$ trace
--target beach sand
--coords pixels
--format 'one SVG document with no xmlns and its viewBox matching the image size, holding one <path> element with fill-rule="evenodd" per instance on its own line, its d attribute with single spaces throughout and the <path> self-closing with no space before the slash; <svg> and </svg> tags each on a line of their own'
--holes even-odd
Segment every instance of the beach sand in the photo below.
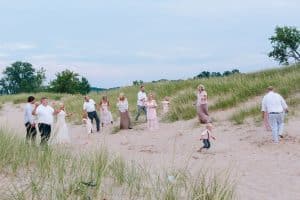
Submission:
<svg viewBox="0 0 300 200">
<path fill-rule="evenodd" d="M 258 124 L 249 119 L 245 124 L 237 126 L 224 119 L 215 122 L 213 132 L 218 140 L 212 141 L 212 148 L 199 154 L 197 151 L 203 142 L 199 141 L 200 135 L 204 128 L 204 125 L 199 125 L 196 119 L 185 121 L 180 121 L 173 123 L 160 123 L 160 129 L 157 131 L 148 131 L 145 123 L 136 124 L 132 130 L 123 130 L 111 135 L 112 127 L 106 127 L 99 133 L 94 133 L 88 137 L 84 125 L 73 125 L 69 124 L 69 129 L 72 141 L 71 148 L 74 153 L 91 152 L 96 150 L 104 146 L 111 152 L 119 154 L 127 161 L 134 161 L 154 171 L 159 169 L 186 168 L 192 173 L 196 173 L 202 168 L 210 168 L 216 171 L 229 171 L 232 179 L 236 181 L 236 190 L 238 199 L 247 200 L 284 200 L 300 200 L 300 137 L 299 133 L 300 121 L 300 117 L 296 115 L 290 117 L 286 124 L 284 133 L 285 137 L 278 145 L 272 143 L 271 136 L 271 132 L 266 131 L 262 124 Z M 0 120 L 0 124 L 5 127 L 9 128 L 19 136 L 25 139 L 25 129 L 23 123 L 23 105 L 5 104 L 1 110 Z M 222 111 L 224 115 L 229 114 L 225 111 Z M 118 122 L 114 122 L 116 127 Z M 214 112 L 212 116 L 214 119 Z"/>
</svg>

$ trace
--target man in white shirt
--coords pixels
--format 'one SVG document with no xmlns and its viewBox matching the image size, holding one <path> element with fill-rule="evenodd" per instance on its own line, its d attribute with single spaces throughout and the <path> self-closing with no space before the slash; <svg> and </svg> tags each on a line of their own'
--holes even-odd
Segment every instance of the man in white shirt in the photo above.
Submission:
<svg viewBox="0 0 300 200">
<path fill-rule="evenodd" d="M 263 119 L 267 113 L 268 117 L 269 124 L 272 130 L 273 139 L 275 143 L 279 143 L 279 137 L 282 138 L 284 137 L 282 135 L 284 123 L 284 116 L 285 112 L 288 112 L 288 107 L 285 101 L 282 96 L 277 93 L 274 92 L 272 86 L 268 86 L 268 93 L 263 97 L 262 104 L 262 111 Z"/>
<path fill-rule="evenodd" d="M 35 105 L 35 97 L 31 96 L 29 96 L 27 100 L 27 103 L 25 107 L 24 118 L 24 122 L 26 129 L 26 139 L 29 143 L 30 140 L 32 143 L 35 143 L 36 137 L 37 132 L 36 127 L 34 120 L 34 116 L 32 115 L 33 107 L 34 103 Z"/>
<path fill-rule="evenodd" d="M 96 105 L 95 101 L 88 96 L 86 96 L 84 97 L 85 103 L 84 101 L 83 107 L 84 113 L 85 111 L 88 115 L 88 117 L 91 121 L 93 124 L 93 119 L 95 119 L 96 123 L 97 132 L 101 131 L 100 130 L 100 121 L 96 111 L 96 106 L 94 105 Z"/>
<path fill-rule="evenodd" d="M 137 102 L 138 112 L 135 118 L 135 121 L 137 121 L 142 111 L 144 112 L 147 117 L 147 111 L 145 105 L 146 100 L 147 102 L 147 97 L 144 86 L 142 84 L 140 87 L 140 91 L 138 93 L 137 98 Z"/>
<path fill-rule="evenodd" d="M 32 113 L 32 114 L 37 116 L 38 120 L 38 125 L 39 131 L 41 134 L 41 145 L 47 145 L 47 143 L 50 137 L 51 131 L 51 127 L 53 123 L 54 119 L 53 120 L 54 110 L 51 106 L 48 105 L 48 99 L 45 97 L 44 96 L 41 100 L 41 104 L 36 104 L 36 105 Z"/>
</svg>

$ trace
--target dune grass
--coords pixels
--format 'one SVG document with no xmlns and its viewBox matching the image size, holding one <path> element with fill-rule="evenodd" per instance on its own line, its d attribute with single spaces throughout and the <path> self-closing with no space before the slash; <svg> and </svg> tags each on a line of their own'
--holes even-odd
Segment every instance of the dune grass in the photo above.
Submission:
<svg viewBox="0 0 300 200">
<path fill-rule="evenodd" d="M 259 117 L 261 113 L 261 104 L 258 104 L 249 108 L 242 108 L 237 111 L 231 116 L 230 120 L 234 122 L 235 124 L 240 125 L 238 124 L 243 124 L 246 119 L 250 117 Z M 292 96 L 288 98 L 287 99 L 286 101 L 289 107 L 289 110 L 291 110 L 291 113 L 294 113 L 294 109 L 298 109 L 297 108 L 300 104 L 300 97 L 296 96 Z"/>
<path fill-rule="evenodd" d="M 169 113 L 163 118 L 168 121 L 187 120 L 196 117 L 196 110 L 193 104 L 196 100 L 196 89 L 199 84 L 204 84 L 208 93 L 210 104 L 209 110 L 222 110 L 234 107 L 256 96 L 263 95 L 268 85 L 273 85 L 279 93 L 286 97 L 300 90 L 300 64 L 296 65 L 267 70 L 246 74 L 237 74 L 226 77 L 220 77 L 204 79 L 194 79 L 153 83 L 145 83 L 146 93 L 153 92 L 159 105 L 158 113 L 160 113 L 161 105 L 160 103 L 166 95 L 171 97 L 171 104 Z M 112 114 L 115 119 L 119 116 L 116 106 L 117 98 L 120 92 L 126 93 L 129 103 L 129 110 L 132 117 L 134 117 L 137 109 L 136 107 L 137 93 L 139 90 L 139 86 L 128 86 L 123 88 L 97 93 L 90 93 L 91 98 L 98 103 L 103 95 L 107 95 L 110 101 Z M 72 120 L 79 123 L 81 122 L 82 109 L 83 99 L 83 95 L 69 95 L 46 93 L 36 95 L 38 99 L 42 96 L 47 96 L 52 99 L 57 100 L 64 101 L 66 105 L 67 110 L 74 113 Z M 15 103 L 26 102 L 27 94 L 16 95 L 0 96 L 0 102 L 5 102 L 10 101 Z"/>
<path fill-rule="evenodd" d="M 111 154 L 104 148 L 99 149 L 93 153 L 75 155 L 64 148 L 41 147 L 28 144 L 22 140 L 9 135 L 5 130 L 0 129 L 0 175 L 4 175 L 8 178 L 0 181 L 0 199 L 16 199 L 20 200 L 24 199 L 56 199 L 60 200 L 67 199 L 158 199 L 200 199 L 217 200 L 222 199 L 227 200 L 235 198 L 234 189 L 234 185 L 226 175 L 210 173 L 202 171 L 198 176 L 194 177 L 184 170 L 174 170 L 171 172 L 158 172 L 153 173 L 148 169 L 132 162 L 130 163 L 125 162 L 121 157 Z M 175 178 L 171 181 L 167 179 L 170 174 Z"/>
</svg>

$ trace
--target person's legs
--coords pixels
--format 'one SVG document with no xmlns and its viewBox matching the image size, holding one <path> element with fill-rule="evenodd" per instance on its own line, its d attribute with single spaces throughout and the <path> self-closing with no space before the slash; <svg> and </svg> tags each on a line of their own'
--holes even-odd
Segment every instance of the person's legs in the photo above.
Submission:
<svg viewBox="0 0 300 200">
<path fill-rule="evenodd" d="M 41 134 L 41 143 L 39 144 L 43 145 L 46 145 L 50 137 L 51 130 L 51 126 L 47 124 L 39 124 L 38 127 L 39 125 L 39 130 Z"/>
<path fill-rule="evenodd" d="M 137 106 L 138 110 L 138 112 L 135 118 L 135 121 L 137 121 L 140 115 L 142 110 L 142 106 Z"/>
<path fill-rule="evenodd" d="M 280 137 L 284 137 L 281 135 L 283 134 L 284 124 L 284 118 L 285 114 L 283 112 L 282 114 L 281 112 L 280 117 L 278 117 L 278 132 Z"/>
<path fill-rule="evenodd" d="M 91 121 L 92 125 L 93 123 L 93 112 L 88 112 L 88 117 Z"/>
<path fill-rule="evenodd" d="M 95 118 L 97 131 L 100 131 L 100 121 L 98 115 L 96 111 L 93 112 L 93 117 Z"/>
<path fill-rule="evenodd" d="M 143 106 L 142 109 L 145 114 L 146 118 L 147 116 L 147 111 L 146 106 Z"/>
<path fill-rule="evenodd" d="M 277 119 L 279 114 L 269 114 L 269 123 L 271 127 L 272 131 L 273 140 L 276 144 L 277 143 L 279 142 L 278 129 L 278 124 Z"/>
</svg>

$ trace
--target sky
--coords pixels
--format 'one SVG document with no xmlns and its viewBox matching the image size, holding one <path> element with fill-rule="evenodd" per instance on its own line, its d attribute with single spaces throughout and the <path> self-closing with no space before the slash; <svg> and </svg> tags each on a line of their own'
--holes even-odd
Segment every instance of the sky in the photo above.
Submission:
<svg viewBox="0 0 300 200">
<path fill-rule="evenodd" d="M 66 69 L 72 70 L 87 78 L 92 86 L 105 88 L 129 85 L 135 80 L 149 81 L 163 79 L 184 79 L 192 77 L 205 70 L 222 72 L 236 68 L 243 72 L 250 72 L 278 66 L 278 64 L 267 56 L 272 47 L 268 38 L 273 35 L 276 26 L 291 26 L 300 27 L 300 0 L 254 0 L 250 1 L 230 0 L 212 0 L 208 1 L 196 0 L 112 0 L 108 1 L 96 0 L 47 0 L 28 0 L 24 1 L 10 0 L 0 0 L 0 71 L 15 61 L 24 61 L 32 63 L 35 68 L 46 68 L 47 82 L 54 79 L 56 73 Z"/>
</svg>

